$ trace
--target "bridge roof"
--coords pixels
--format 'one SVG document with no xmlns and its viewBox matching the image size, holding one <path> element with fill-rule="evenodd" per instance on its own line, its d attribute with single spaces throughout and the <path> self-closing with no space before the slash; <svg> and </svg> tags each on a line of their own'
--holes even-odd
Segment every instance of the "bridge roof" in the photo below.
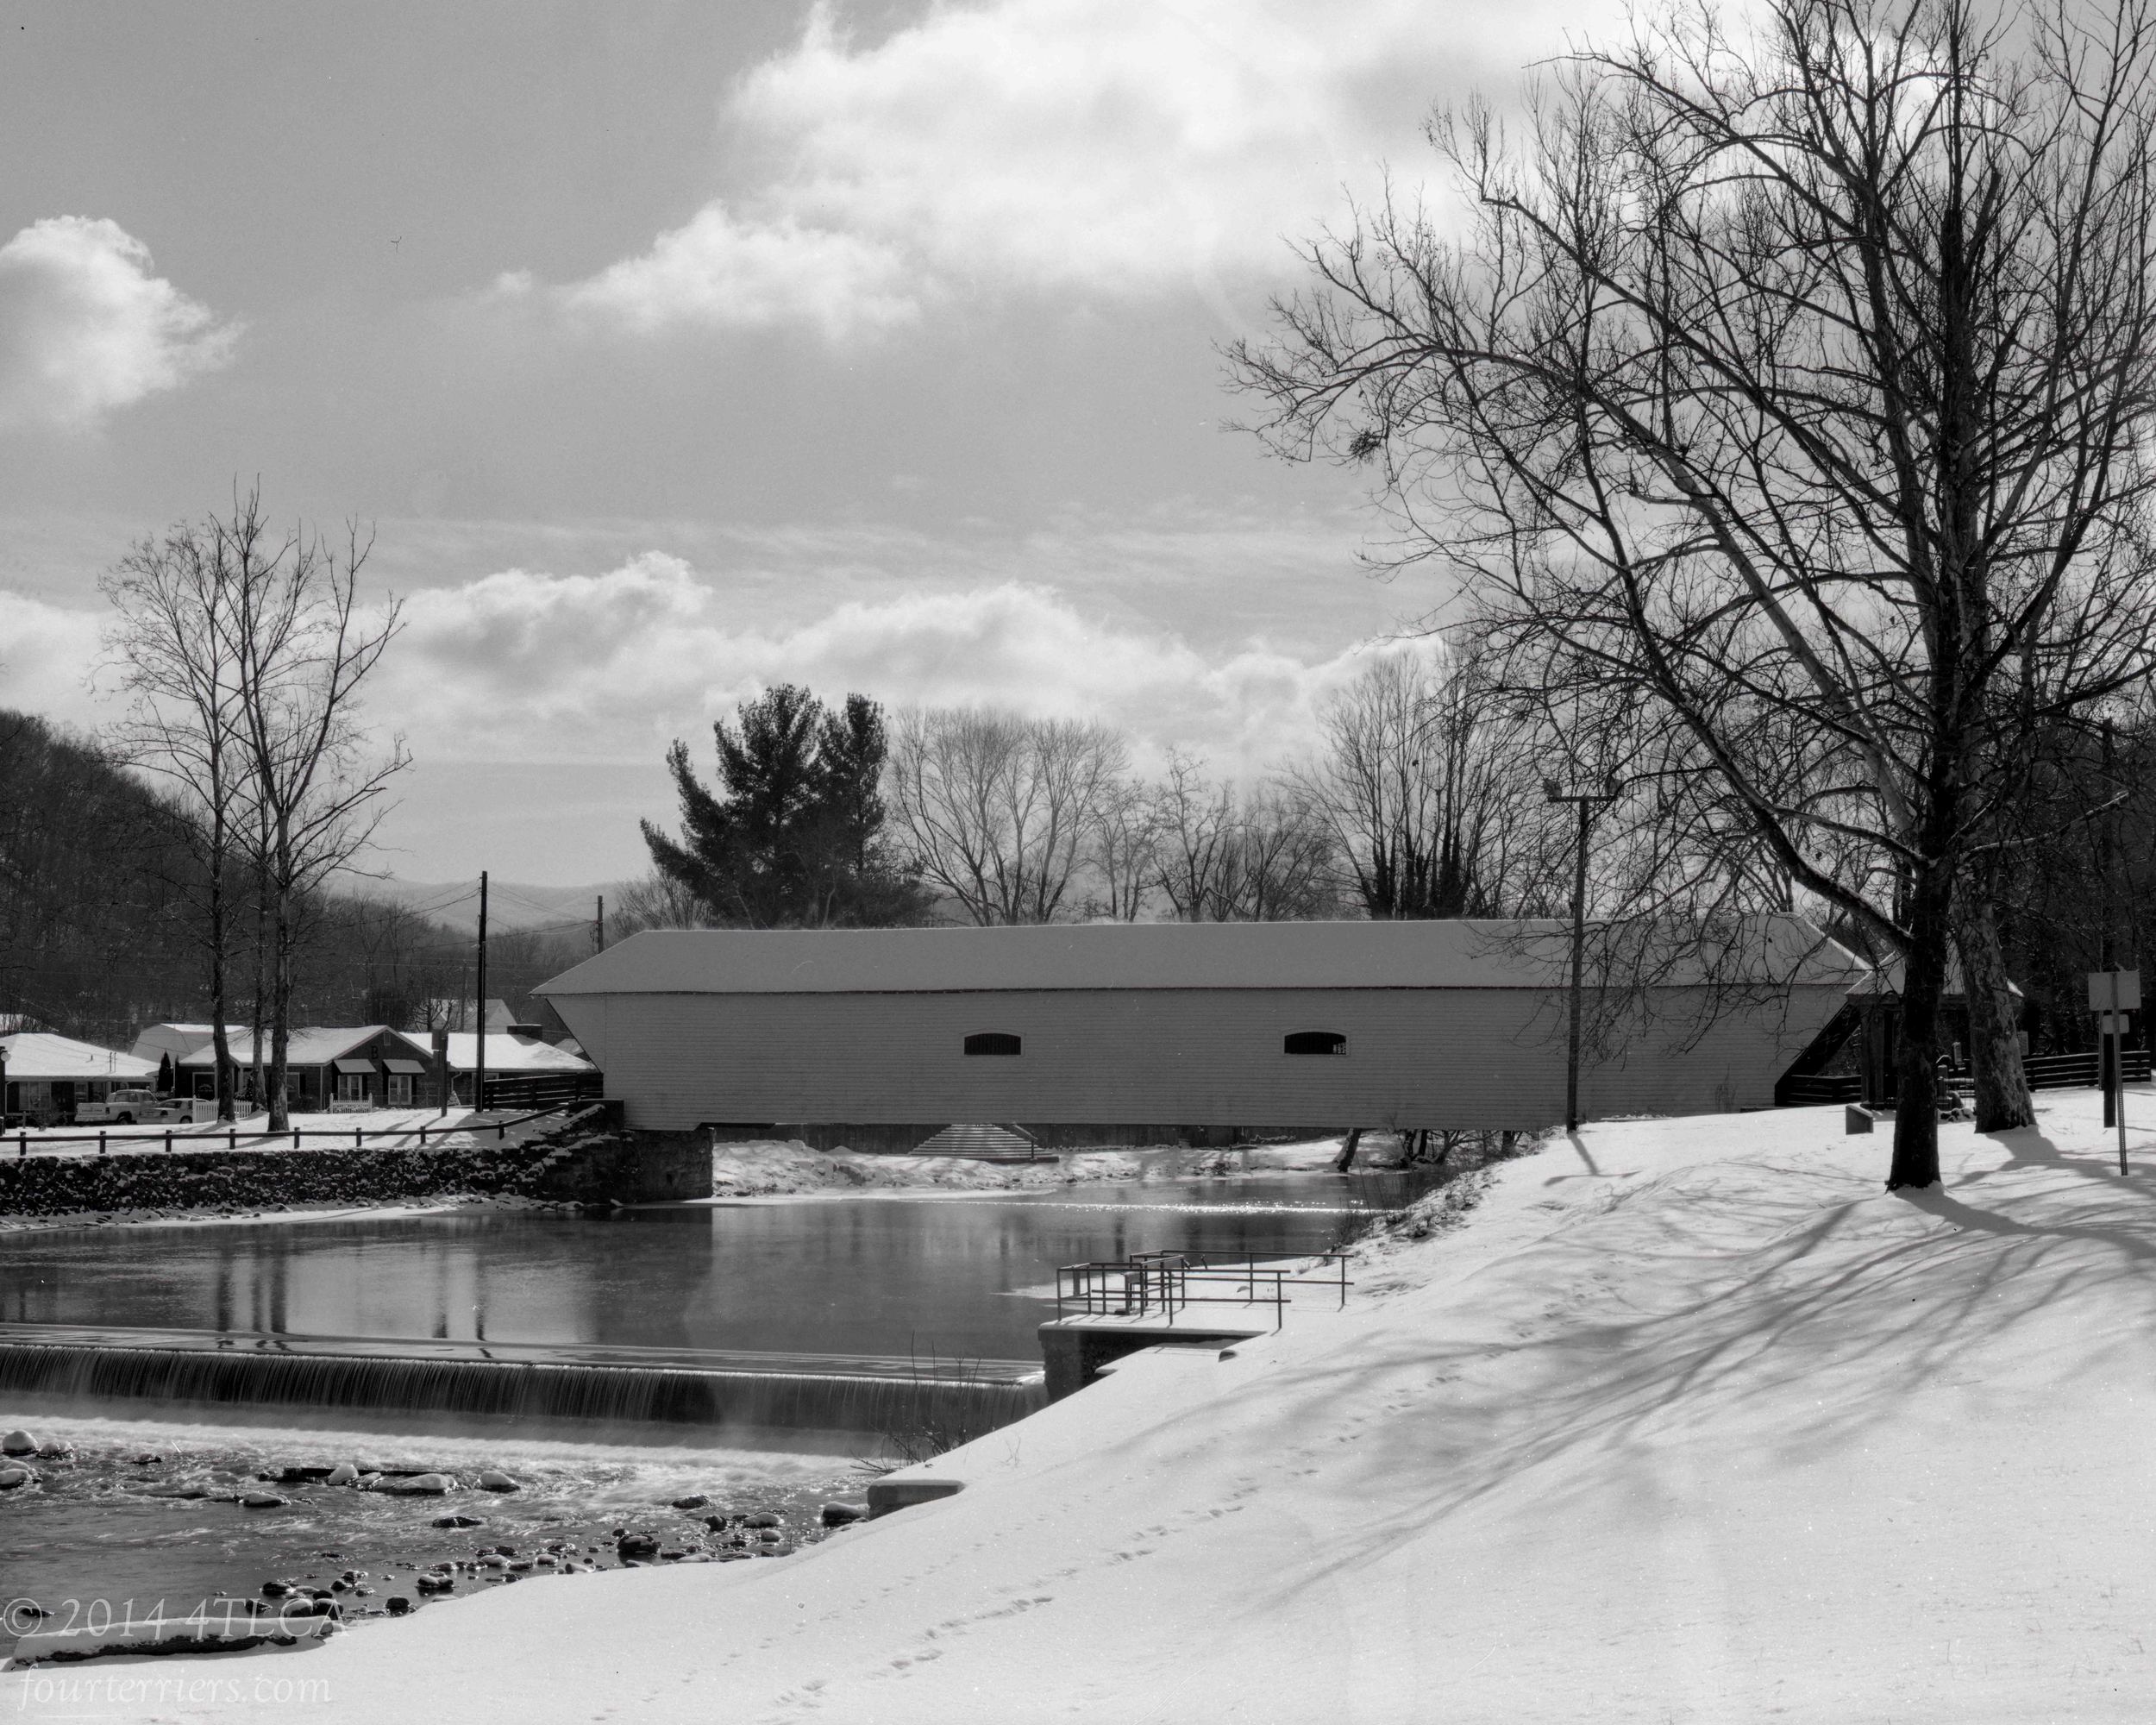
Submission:
<svg viewBox="0 0 2156 1725">
<path fill-rule="evenodd" d="M 1570 929 L 1559 920 L 1103 924 L 981 928 L 652 931 L 637 934 L 544 983 L 536 993 L 554 997 L 630 994 L 761 994 L 1170 989 L 1548 988 L 1565 981 Z M 1708 938 L 1670 922 L 1597 933 L 1595 951 L 1619 950 L 1626 985 L 1851 988 L 1870 974 L 1868 965 L 1800 916 L 1757 916 Z"/>
</svg>

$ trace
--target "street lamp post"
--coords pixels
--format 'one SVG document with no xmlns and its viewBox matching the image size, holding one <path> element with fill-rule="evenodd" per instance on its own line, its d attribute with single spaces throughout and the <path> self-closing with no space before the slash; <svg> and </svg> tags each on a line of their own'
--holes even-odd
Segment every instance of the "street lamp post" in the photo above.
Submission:
<svg viewBox="0 0 2156 1725">
<path fill-rule="evenodd" d="M 1573 804 L 1577 809 L 1577 839 L 1572 910 L 1570 997 L 1570 1023 L 1566 1091 L 1566 1128 L 1576 1132 L 1580 1123 L 1578 1086 L 1582 1032 L 1582 1004 L 1588 844 L 1595 807 L 1616 800 L 1620 787 L 1613 774 L 1599 791 L 1565 791 L 1555 779 L 1545 779 L 1545 795 L 1551 804 Z"/>
</svg>

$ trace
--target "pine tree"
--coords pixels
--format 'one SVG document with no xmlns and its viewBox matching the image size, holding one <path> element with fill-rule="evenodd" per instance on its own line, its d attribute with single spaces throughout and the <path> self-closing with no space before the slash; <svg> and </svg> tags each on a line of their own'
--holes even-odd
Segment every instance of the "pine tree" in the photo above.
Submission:
<svg viewBox="0 0 2156 1725">
<path fill-rule="evenodd" d="M 739 707 L 736 722 L 714 724 L 718 784 L 716 792 L 699 780 L 685 743 L 676 741 L 667 757 L 680 803 L 682 832 L 678 841 L 648 822 L 641 824 L 655 866 L 724 924 L 753 927 L 887 925 L 919 920 L 925 898 L 912 877 L 892 863 L 881 837 L 886 816 L 880 786 L 887 745 L 879 704 L 854 693 L 835 712 L 799 686 L 781 683 Z"/>
</svg>

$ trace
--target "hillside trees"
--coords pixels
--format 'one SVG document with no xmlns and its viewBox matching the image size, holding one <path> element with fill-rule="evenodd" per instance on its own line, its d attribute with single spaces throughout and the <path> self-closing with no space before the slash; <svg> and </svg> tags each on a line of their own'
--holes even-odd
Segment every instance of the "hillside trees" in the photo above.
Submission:
<svg viewBox="0 0 2156 1725">
<path fill-rule="evenodd" d="M 875 702 L 853 693 L 834 712 L 798 686 L 780 683 L 739 707 L 736 722 L 714 724 L 720 788 L 715 793 L 699 780 L 684 743 L 675 743 L 667 760 L 680 800 L 682 831 L 678 840 L 646 821 L 642 827 L 658 880 L 640 896 L 637 913 L 747 927 L 880 925 L 918 919 L 922 896 L 890 851 L 881 781 L 889 748 L 882 711 Z"/>
<path fill-rule="evenodd" d="M 1703 8 L 1646 16 L 1620 47 L 1569 56 L 1516 143 L 1479 108 L 1432 126 L 1472 211 L 1456 241 L 1418 209 L 1384 207 L 1310 249 L 1313 291 L 1283 308 L 1277 339 L 1236 350 L 1241 381 L 1269 401 L 1268 434 L 1282 454 L 1370 462 L 1403 525 L 1401 558 L 1450 561 L 1499 649 L 1601 695 L 1603 713 L 1642 706 L 1669 718 L 1793 887 L 1902 957 L 1903 1035 L 1890 1186 L 1937 1181 L 1934 1055 L 1951 942 L 1990 915 L 1971 867 L 2015 836 L 2003 815 L 2021 787 L 2015 742 L 2030 725 L 2071 723 L 2148 674 L 2150 418 L 2156 407 L 2155 38 L 2139 0 L 2103 15 L 2053 3 L 1988 26 L 1966 0 L 1766 0 L 1742 41 Z M 1989 1013 L 1981 1058 L 2017 1058 Z"/>
</svg>

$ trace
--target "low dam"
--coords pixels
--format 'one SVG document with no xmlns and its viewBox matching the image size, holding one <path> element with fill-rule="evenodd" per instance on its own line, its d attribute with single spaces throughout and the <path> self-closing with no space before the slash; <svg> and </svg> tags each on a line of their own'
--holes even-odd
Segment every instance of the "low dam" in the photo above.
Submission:
<svg viewBox="0 0 2156 1725">
<path fill-rule="evenodd" d="M 1046 1402 L 1041 1366 L 1031 1362 L 689 1351 L 195 1331 L 103 1330 L 74 1327 L 0 1324 L 0 1408 L 185 1413 L 204 1420 L 348 1424 L 364 1415 L 446 1416 L 452 1429 L 505 1422 L 522 1434 L 603 1439 L 651 1426 L 659 1440 L 731 1447 L 862 1450 L 881 1435 L 936 1430 L 977 1434 L 1023 1417 Z"/>
</svg>

